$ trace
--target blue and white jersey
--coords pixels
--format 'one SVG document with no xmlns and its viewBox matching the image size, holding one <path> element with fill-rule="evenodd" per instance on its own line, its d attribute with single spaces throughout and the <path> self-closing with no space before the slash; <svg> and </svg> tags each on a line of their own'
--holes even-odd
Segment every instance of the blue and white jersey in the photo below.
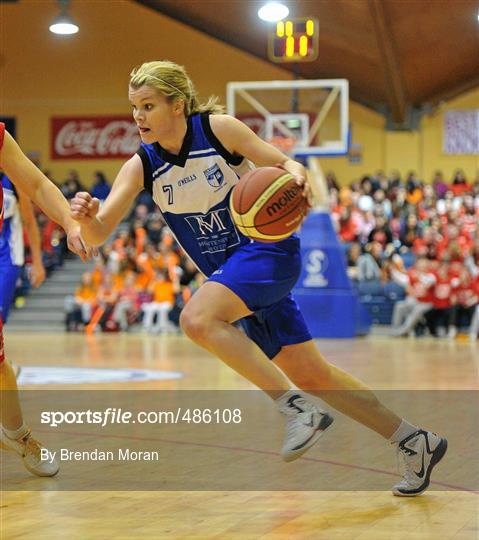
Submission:
<svg viewBox="0 0 479 540">
<path fill-rule="evenodd" d="M 249 244 L 250 240 L 241 234 L 234 225 L 229 208 L 229 201 L 232 190 L 240 176 L 253 167 L 243 156 L 236 156 L 227 151 L 211 130 L 208 114 L 196 114 L 188 117 L 187 130 L 180 153 L 176 155 L 169 153 L 157 143 L 151 144 L 142 144 L 138 152 L 143 164 L 145 188 L 151 193 L 155 202 L 159 207 L 167 224 L 179 243 L 203 274 L 208 276 L 218 269 L 240 245 Z"/>
<path fill-rule="evenodd" d="M 22 266 L 24 263 L 24 253 L 23 230 L 21 219 L 17 194 L 13 185 L 9 179 L 4 175 L 1 180 L 3 191 L 4 216 L 3 227 L 0 233 L 0 265 L 11 265 Z"/>
</svg>

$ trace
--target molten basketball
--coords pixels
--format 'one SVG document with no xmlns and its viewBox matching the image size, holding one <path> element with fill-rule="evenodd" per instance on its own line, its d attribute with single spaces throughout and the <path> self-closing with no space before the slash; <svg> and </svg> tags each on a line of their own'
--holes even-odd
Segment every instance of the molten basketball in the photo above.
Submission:
<svg viewBox="0 0 479 540">
<path fill-rule="evenodd" d="M 275 167 L 264 167 L 250 171 L 243 175 L 233 190 L 230 202 L 230 207 L 233 219 L 240 232 L 251 239 L 263 242 L 276 242 L 286 238 L 299 228 L 307 211 L 307 202 L 302 193 L 302 187 L 297 185 L 295 177 L 285 170 Z"/>
</svg>

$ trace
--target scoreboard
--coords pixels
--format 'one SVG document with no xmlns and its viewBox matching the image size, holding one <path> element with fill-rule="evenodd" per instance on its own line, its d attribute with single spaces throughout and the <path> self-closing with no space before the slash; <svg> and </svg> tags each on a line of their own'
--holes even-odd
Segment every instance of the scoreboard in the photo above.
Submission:
<svg viewBox="0 0 479 540">
<path fill-rule="evenodd" d="M 268 55 L 270 60 L 278 63 L 293 62 L 303 62 L 314 61 L 318 56 L 319 28 L 319 21 L 314 18 L 300 18 L 296 19 L 282 20 L 276 23 L 275 30 L 270 32 L 268 44 Z"/>
</svg>

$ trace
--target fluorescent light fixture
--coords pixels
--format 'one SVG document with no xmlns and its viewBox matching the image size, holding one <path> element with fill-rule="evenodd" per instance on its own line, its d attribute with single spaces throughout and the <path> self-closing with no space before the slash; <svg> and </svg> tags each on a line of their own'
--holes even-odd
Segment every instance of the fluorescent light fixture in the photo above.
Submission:
<svg viewBox="0 0 479 540">
<path fill-rule="evenodd" d="M 283 4 L 275 2 L 269 2 L 261 7 L 258 11 L 258 17 L 263 20 L 269 22 L 276 22 L 281 20 L 288 16 L 289 12 L 288 7 Z"/>
<path fill-rule="evenodd" d="M 61 35 L 69 35 L 77 33 L 79 31 L 79 27 L 75 24 L 71 22 L 56 22 L 49 26 L 49 30 L 53 33 Z"/>
<path fill-rule="evenodd" d="M 60 15 L 54 19 L 53 23 L 49 26 L 49 30 L 53 33 L 60 35 L 67 35 L 76 34 L 79 30 L 78 25 L 72 20 L 67 11 L 69 0 L 59 0 L 60 8 Z"/>
</svg>

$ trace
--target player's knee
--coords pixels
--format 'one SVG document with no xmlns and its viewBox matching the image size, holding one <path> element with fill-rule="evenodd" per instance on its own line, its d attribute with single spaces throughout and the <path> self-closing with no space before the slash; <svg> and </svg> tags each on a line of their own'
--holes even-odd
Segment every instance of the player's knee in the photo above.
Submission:
<svg viewBox="0 0 479 540">
<path fill-rule="evenodd" d="M 331 385 L 331 370 L 329 364 L 318 369 L 304 371 L 295 375 L 293 379 L 294 384 L 307 391 L 315 391 L 329 389 Z"/>
<path fill-rule="evenodd" d="M 298 362 L 292 358 L 288 364 L 289 368 L 286 373 L 288 377 L 297 387 L 307 391 L 311 391 L 330 388 L 332 374 L 332 366 L 322 356 L 318 355 L 319 356 Z"/>
<path fill-rule="evenodd" d="M 193 341 L 199 344 L 206 343 L 209 332 L 209 328 L 208 321 L 195 310 L 189 309 L 187 305 L 182 311 L 180 317 L 180 326 L 185 335 L 189 337 Z"/>
</svg>

